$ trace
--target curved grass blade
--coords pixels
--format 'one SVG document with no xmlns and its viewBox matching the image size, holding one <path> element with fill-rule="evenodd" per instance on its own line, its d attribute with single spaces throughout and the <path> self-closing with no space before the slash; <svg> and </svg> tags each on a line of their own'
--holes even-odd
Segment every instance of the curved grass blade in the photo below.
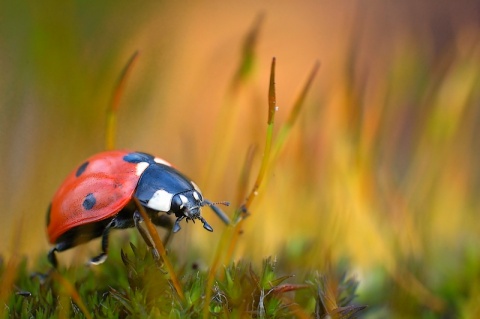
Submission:
<svg viewBox="0 0 480 319">
<path fill-rule="evenodd" d="M 118 79 L 114 89 L 111 101 L 109 107 L 107 111 L 107 118 L 106 129 L 105 146 L 107 150 L 111 150 L 115 148 L 115 141 L 117 122 L 117 114 L 121 99 L 128 77 L 139 54 L 139 51 L 136 51 L 130 58 L 125 66 L 122 71 Z"/>
</svg>

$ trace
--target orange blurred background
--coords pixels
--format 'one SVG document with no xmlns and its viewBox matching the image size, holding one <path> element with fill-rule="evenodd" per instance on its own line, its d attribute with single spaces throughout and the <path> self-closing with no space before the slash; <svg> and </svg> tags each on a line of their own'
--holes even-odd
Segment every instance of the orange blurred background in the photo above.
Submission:
<svg viewBox="0 0 480 319">
<path fill-rule="evenodd" d="M 303 262 L 315 267 L 323 264 L 325 255 L 337 260 L 348 257 L 359 270 L 380 266 L 395 274 L 406 260 L 436 264 L 444 254 L 467 251 L 480 255 L 473 247 L 478 240 L 478 158 L 475 144 L 479 115 L 479 2 L 463 0 L 454 2 L 424 1 L 387 2 L 383 1 L 269 1 L 156 3 L 106 1 L 94 4 L 80 1 L 65 3 L 4 3 L 0 21 L 0 146 L 1 216 L 0 253 L 7 257 L 14 249 L 29 257 L 44 254 L 49 246 L 44 233 L 45 211 L 53 194 L 66 175 L 83 159 L 104 149 L 106 109 L 119 73 L 134 50 L 141 53 L 125 89 L 118 119 L 117 147 L 145 151 L 167 159 L 193 179 L 211 201 L 227 200 L 235 201 L 238 181 L 248 148 L 252 145 L 256 148 L 252 179 L 259 168 L 266 127 L 268 78 L 271 58 L 277 57 L 277 127 L 281 126 L 316 59 L 322 66 L 309 94 L 304 110 L 247 221 L 238 254 L 258 260 L 278 253 L 282 247 L 308 246 Z M 243 42 L 258 17 L 262 16 L 253 71 L 236 96 L 228 92 L 240 62 Z M 179 249 L 199 249 L 208 262 L 221 232 L 207 233 L 198 225 L 189 224 L 176 236 L 174 245 Z M 206 209 L 203 214 L 216 230 L 224 226 Z M 430 304 L 429 294 L 420 292 L 416 296 Z M 221 108 L 232 109 L 222 114 Z"/>
</svg>

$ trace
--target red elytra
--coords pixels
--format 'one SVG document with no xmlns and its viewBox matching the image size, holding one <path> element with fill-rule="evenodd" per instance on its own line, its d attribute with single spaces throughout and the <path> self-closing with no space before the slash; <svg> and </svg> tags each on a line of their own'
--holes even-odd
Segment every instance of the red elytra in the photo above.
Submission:
<svg viewBox="0 0 480 319">
<path fill-rule="evenodd" d="M 47 224 L 47 232 L 50 243 L 54 244 L 59 236 L 75 226 L 83 225 L 106 219 L 115 215 L 130 201 L 141 175 L 136 172 L 137 165 L 121 160 L 130 151 L 118 150 L 96 154 L 89 158 L 76 170 L 70 173 L 55 194 L 53 198 Z M 92 209 L 87 209 L 82 204 L 87 196 L 95 192 L 96 203 Z"/>
</svg>

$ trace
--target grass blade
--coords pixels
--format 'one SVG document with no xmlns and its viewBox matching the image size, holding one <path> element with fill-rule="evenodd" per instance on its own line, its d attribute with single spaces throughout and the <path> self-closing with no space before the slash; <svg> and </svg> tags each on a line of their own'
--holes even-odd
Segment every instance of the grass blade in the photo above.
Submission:
<svg viewBox="0 0 480 319">
<path fill-rule="evenodd" d="M 164 246 L 161 240 L 155 227 L 148 216 L 145 210 L 136 197 L 133 197 L 134 202 L 140 213 L 146 226 L 147 230 L 154 242 L 155 246 L 159 253 L 165 265 L 170 276 L 170 279 L 178 295 L 182 301 L 185 299 L 184 293 L 177 276 L 176 275 L 174 268 L 168 257 Z"/>
<path fill-rule="evenodd" d="M 120 74 L 113 92 L 112 98 L 107 112 L 106 135 L 105 145 L 107 150 L 111 150 L 115 148 L 115 141 L 117 122 L 117 114 L 120 103 L 121 98 L 129 75 L 139 55 L 139 51 L 136 51 L 130 58 Z"/>
</svg>

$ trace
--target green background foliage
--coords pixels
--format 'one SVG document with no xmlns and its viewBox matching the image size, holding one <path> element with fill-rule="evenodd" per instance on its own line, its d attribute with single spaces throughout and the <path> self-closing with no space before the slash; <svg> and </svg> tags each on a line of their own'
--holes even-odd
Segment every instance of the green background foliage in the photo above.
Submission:
<svg viewBox="0 0 480 319">
<path fill-rule="evenodd" d="M 141 53 L 123 94 L 118 116 L 117 147 L 145 151 L 167 159 L 196 182 L 211 201 L 228 200 L 234 204 L 226 212 L 231 215 L 244 199 L 260 167 L 266 132 L 268 79 L 271 57 L 276 56 L 277 111 L 274 138 L 280 136 L 279 129 L 286 121 L 314 61 L 320 60 L 321 68 L 286 143 L 268 170 L 267 182 L 252 205 L 233 256 L 242 265 L 252 263 L 259 274 L 263 259 L 277 255 L 284 275 L 298 275 L 304 285 L 309 269 L 324 273 L 348 260 L 349 270 L 359 281 L 357 303 L 369 305 L 364 317 L 479 317 L 480 282 L 478 141 L 480 88 L 480 35 L 476 1 L 437 2 L 439 1 L 361 2 L 308 1 L 301 4 L 286 1 L 181 3 L 111 1 L 93 2 L 77 1 L 3 2 L 0 19 L 0 199 L 2 203 L 0 234 L 0 254 L 3 258 L 0 301 L 7 302 L 15 291 L 29 288 L 25 277 L 29 270 L 46 271 L 45 212 L 53 193 L 66 175 L 86 157 L 104 149 L 106 113 L 119 72 L 136 49 Z M 211 235 L 197 225 L 185 225 L 169 247 L 179 267 L 196 262 L 208 268 L 211 264 L 224 227 L 207 209 L 203 214 L 216 230 Z M 74 270 L 98 250 L 98 240 L 59 255 L 60 263 Z M 120 253 L 136 235 L 133 230 L 113 233 L 112 262 L 119 262 Z M 4 270 L 24 258 L 28 260 L 18 282 L 11 285 L 8 279 L 18 278 Z M 106 265 L 99 273 L 122 269 Z M 245 160 L 249 149 L 253 150 L 251 160 Z M 247 36 L 257 26 L 256 37 Z"/>
</svg>

